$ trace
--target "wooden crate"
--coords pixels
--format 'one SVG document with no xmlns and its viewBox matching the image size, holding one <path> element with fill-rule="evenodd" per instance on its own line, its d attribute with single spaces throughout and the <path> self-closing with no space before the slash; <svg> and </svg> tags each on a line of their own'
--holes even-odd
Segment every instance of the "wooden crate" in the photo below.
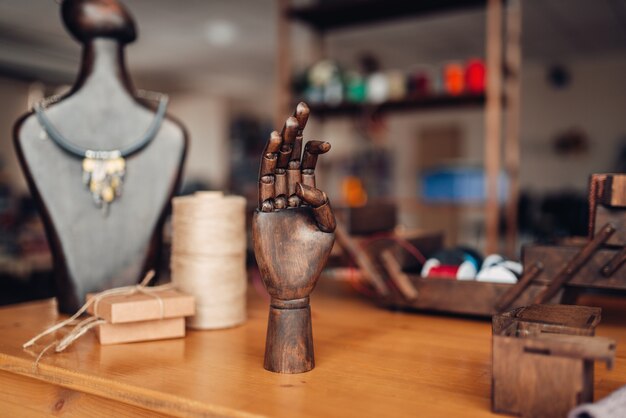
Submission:
<svg viewBox="0 0 626 418">
<path fill-rule="evenodd" d="M 521 307 L 492 317 L 492 408 L 494 412 L 526 417 L 547 417 L 566 416 L 571 409 L 580 404 L 593 401 L 593 384 L 594 362 L 598 360 L 605 362 L 611 368 L 615 355 L 616 342 L 612 340 L 594 336 L 596 327 L 600 320 L 601 308 L 561 305 L 532 305 L 527 307 Z"/>
<path fill-rule="evenodd" d="M 364 277 L 371 285 L 375 291 L 378 303 L 388 308 L 431 311 L 465 315 L 489 317 L 505 309 L 530 304 L 547 287 L 543 284 L 535 285 L 532 281 L 538 272 L 530 267 L 517 284 L 508 284 L 472 281 L 459 281 L 454 278 L 423 278 L 418 274 L 407 273 L 399 254 L 398 247 L 391 241 L 376 246 L 362 247 L 357 239 L 349 235 L 340 224 L 336 230 L 337 242 L 360 269 Z M 439 234 L 426 234 L 421 237 L 405 237 L 408 241 L 413 242 L 424 255 L 434 253 L 444 242 Z M 560 292 L 552 299 L 557 300 Z"/>
<path fill-rule="evenodd" d="M 499 311 L 498 304 L 503 298 L 505 294 L 513 288 L 515 284 L 507 284 L 471 281 L 459 281 L 455 279 L 423 278 L 418 275 L 405 275 L 417 293 L 416 298 L 408 299 L 397 289 L 392 290 L 394 295 L 383 301 L 383 305 L 402 308 L 483 317 L 490 317 Z M 525 290 L 521 296 L 511 303 L 509 307 L 517 307 L 529 304 L 545 287 L 532 285 Z"/>
</svg>

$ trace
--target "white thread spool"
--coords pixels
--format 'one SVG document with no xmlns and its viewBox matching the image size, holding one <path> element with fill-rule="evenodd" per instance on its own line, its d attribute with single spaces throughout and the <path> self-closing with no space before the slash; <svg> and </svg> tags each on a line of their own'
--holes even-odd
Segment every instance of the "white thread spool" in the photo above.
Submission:
<svg viewBox="0 0 626 418">
<path fill-rule="evenodd" d="M 246 244 L 245 221 L 245 198 L 236 196 L 225 196 L 220 192 L 199 192 L 192 196 L 178 197 L 173 200 L 171 269 L 172 273 L 172 282 L 183 292 L 194 295 L 196 299 L 196 315 L 187 319 L 187 326 L 197 329 L 217 329 L 235 326 L 244 322 L 246 318 L 246 281 L 245 258 Z"/>
</svg>

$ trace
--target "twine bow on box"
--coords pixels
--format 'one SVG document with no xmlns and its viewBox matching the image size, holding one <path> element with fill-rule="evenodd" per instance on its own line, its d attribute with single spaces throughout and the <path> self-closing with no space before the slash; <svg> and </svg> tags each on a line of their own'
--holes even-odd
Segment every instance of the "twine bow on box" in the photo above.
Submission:
<svg viewBox="0 0 626 418">
<path fill-rule="evenodd" d="M 115 288 L 98 293 L 94 295 L 72 316 L 48 328 L 21 346 L 25 349 L 32 346 L 42 338 L 55 332 L 69 325 L 75 325 L 73 329 L 66 335 L 62 338 L 54 341 L 45 347 L 38 355 L 35 361 L 35 368 L 38 366 L 39 362 L 45 353 L 52 348 L 55 348 L 55 352 L 62 352 L 74 342 L 82 336 L 89 330 L 97 326 L 107 322 L 98 315 L 98 305 L 104 299 L 112 296 L 127 295 L 131 295 L 139 293 L 153 297 L 158 301 L 160 308 L 160 319 L 164 318 L 164 304 L 162 299 L 158 292 L 175 288 L 171 282 L 160 286 L 148 287 L 155 275 L 154 270 L 150 270 L 138 285 Z M 93 314 L 78 322 L 79 317 L 86 313 L 91 305 L 94 307 Z"/>
</svg>

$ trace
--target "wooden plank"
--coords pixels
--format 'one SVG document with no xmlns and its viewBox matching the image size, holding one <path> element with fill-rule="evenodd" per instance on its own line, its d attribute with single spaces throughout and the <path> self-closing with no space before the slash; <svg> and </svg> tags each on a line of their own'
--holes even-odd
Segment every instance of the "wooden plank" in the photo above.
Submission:
<svg viewBox="0 0 626 418">
<path fill-rule="evenodd" d="M 520 184 L 519 180 L 520 172 L 520 128 L 521 106 L 521 84 L 522 58 L 521 49 L 522 7 L 521 0 L 513 0 L 508 2 L 506 9 L 506 50 L 505 54 L 507 76 L 505 80 L 506 107 L 505 156 L 505 167 L 509 182 L 509 194 L 506 204 L 505 212 L 506 230 L 506 254 L 511 258 L 515 258 L 517 254 L 518 207 L 519 203 Z"/>
<path fill-rule="evenodd" d="M 498 337 L 493 340 L 493 386 L 492 407 L 494 412 L 530 418 L 539 417 L 563 417 L 580 401 L 591 400 L 589 393 L 579 399 L 575 395 L 583 392 L 583 382 L 586 371 L 583 361 L 573 359 L 554 357 L 523 352 L 524 340 L 514 338 Z"/>
<path fill-rule="evenodd" d="M 606 289 L 626 289 L 626 265 L 622 265 L 612 276 L 606 277 L 602 274 L 602 270 L 618 253 L 620 249 L 604 247 L 597 250 L 593 255 L 572 277 L 566 285 L 570 287 Z M 558 246 L 534 244 L 524 246 L 522 257 L 523 265 L 528 265 L 537 262 L 543 263 L 544 268 L 534 281 L 538 284 L 548 284 L 580 250 L 580 246 Z"/>
<path fill-rule="evenodd" d="M 535 303 L 546 303 L 556 295 L 573 277 L 594 255 L 597 251 L 610 237 L 615 232 L 615 228 L 610 224 L 606 224 L 597 235 L 578 251 L 556 275 L 552 278 L 548 287 L 544 292 L 535 299 Z"/>
<path fill-rule="evenodd" d="M 551 417 L 565 417 L 569 411 L 580 403 L 593 401 L 591 397 L 584 391 L 585 371 L 584 362 L 580 360 L 567 358 L 526 353 L 518 365 L 523 374 L 523 378 L 518 389 L 526 392 L 527 396 L 521 406 L 521 416 L 526 418 Z"/>
<path fill-rule="evenodd" d="M 529 305 L 518 310 L 514 313 L 513 318 L 518 321 L 522 321 L 537 322 L 542 324 L 559 325 L 564 327 L 588 329 L 594 329 L 599 324 L 601 317 L 601 309 L 596 307 L 565 305 Z"/>
<path fill-rule="evenodd" d="M 518 415 L 524 402 L 523 398 L 524 394 L 517 386 L 522 370 L 520 366 L 523 356 L 523 346 L 518 339 L 494 336 L 492 344 L 493 361 L 492 368 L 492 410 L 498 413 Z"/>
<path fill-rule="evenodd" d="M 288 14 L 291 18 L 299 20 L 308 24 L 318 31 L 330 31 L 360 25 L 377 23 L 399 19 L 404 19 L 412 17 L 481 7 L 485 4 L 485 0 L 424 0 L 409 2 L 402 0 L 362 0 L 358 2 L 325 2 L 321 4 L 314 4 L 290 9 Z"/>
<path fill-rule="evenodd" d="M 342 224 L 338 223 L 335 231 L 335 235 L 337 242 L 347 253 L 354 261 L 363 275 L 377 291 L 380 295 L 385 296 L 389 295 L 389 289 L 385 283 L 384 278 L 377 269 L 373 261 L 367 252 L 362 249 L 355 240 L 351 237 Z"/>
<path fill-rule="evenodd" d="M 412 284 L 408 276 L 403 272 L 401 267 L 397 260 L 393 254 L 392 250 L 388 249 L 381 254 L 381 259 L 389 277 L 404 297 L 409 301 L 413 301 L 418 298 L 418 292 Z"/>
<path fill-rule="evenodd" d="M 605 242 L 609 245 L 626 246 L 626 210 L 623 208 L 609 207 L 602 205 L 598 205 L 595 212 L 594 235 L 599 234 L 605 224 L 610 223 L 616 228 L 615 233 Z"/>
<path fill-rule="evenodd" d="M 417 299 L 407 304 L 407 306 L 417 309 L 458 314 L 481 316 L 489 317 L 496 313 L 496 303 L 513 285 L 509 284 L 489 283 L 483 282 L 422 278 L 416 275 L 409 275 L 414 286 L 419 295 Z M 543 287 L 531 285 L 510 307 L 517 307 L 531 304 L 532 299 L 542 291 Z"/>
<path fill-rule="evenodd" d="M 596 218 L 596 212 L 598 205 L 601 201 L 608 175 L 606 174 L 592 174 L 589 179 L 588 196 L 589 205 L 588 238 L 592 239 L 594 235 Z"/>
<path fill-rule="evenodd" d="M 475 108 L 482 108 L 485 102 L 485 95 L 481 94 L 466 94 L 457 96 L 429 96 L 382 103 L 377 105 L 352 103 L 345 103 L 335 106 L 331 106 L 320 104 L 310 104 L 310 108 L 314 116 L 319 117 L 329 117 L 356 116 L 364 114 L 382 114 L 394 112 L 428 111 Z"/>
<path fill-rule="evenodd" d="M 501 102 L 502 90 L 502 0 L 488 0 L 487 7 L 486 39 L 487 77 L 487 100 L 485 116 L 485 134 L 484 153 L 486 204 L 486 237 L 485 252 L 489 254 L 498 252 L 499 244 L 499 222 L 500 218 L 498 185 L 500 172 L 502 128 L 502 106 Z"/>
<path fill-rule="evenodd" d="M 533 281 L 539 274 L 543 268 L 542 264 L 536 263 L 529 265 L 527 265 L 522 276 L 517 283 L 509 288 L 496 303 L 496 311 L 501 312 L 509 308 L 531 284 Z"/>
<path fill-rule="evenodd" d="M 145 409 L 80 392 L 5 371 L 0 371 L 0 403 L 3 416 L 12 417 L 40 417 L 44 414 L 80 417 L 107 418 L 114 416 L 120 418 L 129 417 L 153 417 L 157 418 L 168 416 Z"/>
<path fill-rule="evenodd" d="M 525 352 L 540 352 L 548 355 L 595 361 L 597 360 L 604 361 L 611 369 L 615 354 L 616 344 L 614 340 L 607 338 L 589 336 L 567 335 L 563 335 L 551 333 L 540 333 L 536 337 L 525 339 L 524 348 Z"/>
<path fill-rule="evenodd" d="M 390 202 L 378 202 L 358 207 L 349 207 L 342 210 L 342 214 L 346 224 L 347 232 L 353 235 L 369 235 L 382 232 L 391 232 L 397 225 L 397 204 Z"/>
<path fill-rule="evenodd" d="M 626 245 L 610 260 L 610 262 L 603 266 L 601 272 L 606 277 L 610 277 L 615 274 L 624 263 L 626 263 Z"/>
<path fill-rule="evenodd" d="M 291 59 L 290 28 L 287 16 L 287 9 L 291 0 L 277 0 L 277 44 L 276 67 L 276 108 L 274 118 L 274 126 L 278 129 L 282 126 L 285 120 L 290 114 L 289 106 L 291 102 L 291 78 L 292 74 Z"/>
<path fill-rule="evenodd" d="M 603 203 L 608 206 L 623 208 L 626 208 L 626 175 L 612 174 L 607 177 L 606 189 L 603 195 Z"/>
<path fill-rule="evenodd" d="M 580 403 L 591 401 L 593 394 L 585 383 L 588 378 L 592 377 L 584 360 L 547 355 L 540 353 L 527 352 L 523 349 L 529 340 L 523 339 L 503 337 L 495 337 L 493 343 L 493 396 L 492 405 L 494 412 L 519 416 L 527 418 L 544 417 L 559 417 L 566 416 L 569 411 Z"/>
</svg>

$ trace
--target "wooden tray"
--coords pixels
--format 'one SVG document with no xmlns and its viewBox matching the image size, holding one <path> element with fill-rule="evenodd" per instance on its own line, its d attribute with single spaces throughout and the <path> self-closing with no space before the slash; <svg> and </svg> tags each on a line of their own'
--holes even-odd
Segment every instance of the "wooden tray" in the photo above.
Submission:
<svg viewBox="0 0 626 418">
<path fill-rule="evenodd" d="M 516 286 L 512 284 L 507 284 L 471 281 L 461 281 L 454 279 L 439 279 L 423 278 L 417 275 L 408 275 L 407 278 L 414 287 L 418 295 L 414 300 L 407 300 L 399 291 L 394 289 L 394 296 L 385 300 L 382 304 L 392 307 L 400 307 L 404 308 L 465 315 L 490 317 L 498 312 L 498 302 L 502 300 L 505 294 Z M 535 297 L 546 287 L 542 286 L 530 285 L 522 295 L 509 305 L 513 308 L 530 304 Z"/>
</svg>

